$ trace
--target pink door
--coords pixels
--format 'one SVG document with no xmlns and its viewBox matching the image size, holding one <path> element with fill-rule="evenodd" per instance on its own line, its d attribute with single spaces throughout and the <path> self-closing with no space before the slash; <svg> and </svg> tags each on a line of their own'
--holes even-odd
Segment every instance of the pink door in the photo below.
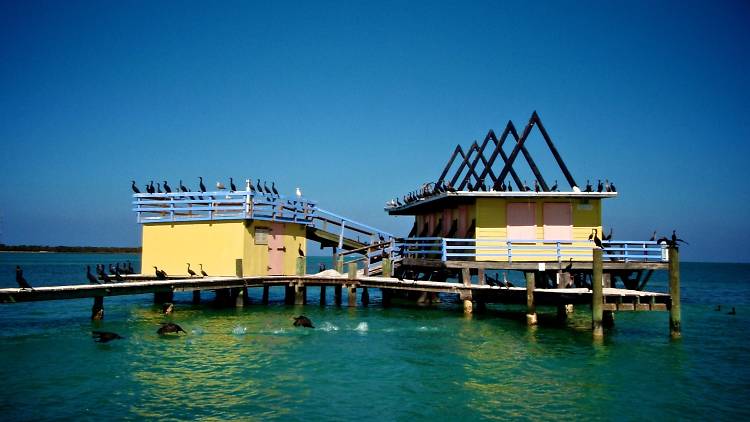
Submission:
<svg viewBox="0 0 750 422">
<path fill-rule="evenodd" d="M 534 240 L 536 237 L 536 218 L 535 213 L 536 203 L 509 203 L 507 206 L 507 236 L 508 240 Z"/>
<path fill-rule="evenodd" d="M 462 238 L 465 236 L 469 226 L 468 215 L 468 206 L 464 205 L 460 205 L 458 208 L 459 217 L 458 218 L 458 231 L 455 237 Z"/>
<path fill-rule="evenodd" d="M 273 223 L 271 226 L 268 241 L 269 260 L 268 261 L 268 275 L 283 275 L 284 264 L 284 254 L 283 229 L 283 225 L 279 223 Z"/>
<path fill-rule="evenodd" d="M 553 240 L 572 241 L 572 206 L 568 203 L 545 203 L 543 208 L 544 230 L 544 240 Z"/>
</svg>

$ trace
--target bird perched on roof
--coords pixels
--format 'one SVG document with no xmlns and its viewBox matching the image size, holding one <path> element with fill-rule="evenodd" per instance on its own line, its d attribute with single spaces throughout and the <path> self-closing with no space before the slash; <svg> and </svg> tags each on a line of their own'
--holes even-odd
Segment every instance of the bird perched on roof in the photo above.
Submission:
<svg viewBox="0 0 750 422">
<path fill-rule="evenodd" d="M 534 184 L 534 191 L 538 193 L 540 190 L 540 186 L 537 179 L 536 181 L 535 179 Z"/>
<path fill-rule="evenodd" d="M 556 179 L 553 185 L 550 189 L 551 191 L 556 192 L 558 191 L 558 182 Z"/>
<path fill-rule="evenodd" d="M 187 271 L 189 275 L 189 277 L 193 277 L 197 275 L 190 267 L 190 263 L 187 263 Z"/>
<path fill-rule="evenodd" d="M 86 275 L 88 280 L 90 284 L 101 284 L 97 278 L 91 273 L 90 269 L 90 265 L 87 265 L 86 267 L 87 271 Z"/>
<path fill-rule="evenodd" d="M 230 190 L 231 192 L 235 192 L 237 189 L 233 181 L 233 179 L 234 178 L 230 177 Z"/>
<path fill-rule="evenodd" d="M 224 187 L 223 183 L 217 181 L 216 184 L 217 191 L 218 190 L 223 190 L 225 189 L 225 185 Z"/>
<path fill-rule="evenodd" d="M 23 275 L 23 271 L 20 266 L 16 266 L 16 281 L 19 286 L 19 288 L 24 289 L 29 289 L 33 290 L 32 286 L 27 282 Z"/>
<path fill-rule="evenodd" d="M 603 190 L 603 185 L 601 180 L 599 178 L 597 186 L 597 192 L 602 192 Z"/>
<path fill-rule="evenodd" d="M 300 188 L 298 187 L 296 187 L 295 192 L 296 196 L 298 199 L 302 197 L 302 192 Z"/>
<path fill-rule="evenodd" d="M 171 333 L 179 334 L 179 332 L 187 333 L 182 327 L 174 323 L 168 322 L 166 323 L 160 323 L 161 327 L 157 330 L 157 334 L 161 335 L 165 335 Z"/>
<path fill-rule="evenodd" d="M 208 277 L 208 275 L 204 270 L 202 264 L 203 263 L 199 264 L 200 268 L 200 271 L 203 277 Z"/>
<path fill-rule="evenodd" d="M 166 180 L 163 181 L 163 186 L 166 193 L 171 193 L 172 191 L 171 187 L 168 184 Z"/>
<path fill-rule="evenodd" d="M 303 315 L 298 316 L 294 318 L 293 326 L 297 327 L 314 328 L 312 321 L 307 317 Z"/>
<path fill-rule="evenodd" d="M 524 180 L 523 187 L 524 191 L 531 191 L 531 188 L 527 185 L 526 180 Z"/>
<path fill-rule="evenodd" d="M 203 182 L 203 180 L 202 176 L 199 176 L 199 187 L 201 192 L 206 192 L 206 188 Z"/>
<path fill-rule="evenodd" d="M 587 179 L 587 182 L 585 187 L 584 192 L 591 192 L 593 191 L 592 186 L 589 179 Z"/>
<path fill-rule="evenodd" d="M 114 332 L 100 331 L 92 331 L 91 333 L 93 338 L 95 342 L 100 343 L 107 343 L 110 341 L 118 339 L 123 339 L 125 338 Z"/>
<path fill-rule="evenodd" d="M 141 193 L 141 192 L 136 185 L 136 183 L 133 179 L 131 182 L 132 183 L 131 188 L 132 189 L 134 193 L 138 194 Z"/>
</svg>

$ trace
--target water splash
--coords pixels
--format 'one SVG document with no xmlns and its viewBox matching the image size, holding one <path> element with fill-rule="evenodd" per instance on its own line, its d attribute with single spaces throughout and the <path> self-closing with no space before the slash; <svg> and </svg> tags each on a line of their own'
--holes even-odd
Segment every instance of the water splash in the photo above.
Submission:
<svg viewBox="0 0 750 422">
<path fill-rule="evenodd" d="M 235 326 L 232 330 L 232 334 L 237 335 L 242 335 L 246 334 L 248 328 L 237 325 L 239 326 Z"/>
<path fill-rule="evenodd" d="M 369 330 L 369 326 L 367 322 L 360 322 L 354 330 L 362 333 L 366 332 Z"/>
<path fill-rule="evenodd" d="M 331 323 L 326 321 L 320 326 L 318 328 L 323 331 L 329 332 L 334 331 L 338 331 L 339 327 Z"/>
</svg>

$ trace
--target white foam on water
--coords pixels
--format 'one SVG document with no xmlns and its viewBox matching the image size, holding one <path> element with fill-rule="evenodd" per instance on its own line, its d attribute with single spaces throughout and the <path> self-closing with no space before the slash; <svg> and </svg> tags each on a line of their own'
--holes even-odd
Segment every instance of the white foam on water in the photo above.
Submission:
<svg viewBox="0 0 750 422">
<path fill-rule="evenodd" d="M 248 328 L 237 325 L 239 326 L 235 326 L 232 330 L 232 334 L 237 335 L 244 335 L 247 331 L 247 329 Z"/>
<path fill-rule="evenodd" d="M 202 328 L 198 327 L 199 328 L 195 328 L 191 329 L 191 334 L 196 335 L 201 335 L 205 332 L 204 331 Z"/>
<path fill-rule="evenodd" d="M 279 328 L 281 329 L 273 330 L 272 333 L 275 334 L 283 334 L 287 331 L 283 328 Z"/>
<path fill-rule="evenodd" d="M 319 329 L 327 332 L 334 331 L 338 331 L 339 327 L 331 323 L 326 321 L 322 325 L 317 328 Z"/>
<path fill-rule="evenodd" d="M 369 330 L 369 326 L 367 322 L 360 322 L 354 330 L 355 331 L 362 332 L 366 332 Z"/>
</svg>

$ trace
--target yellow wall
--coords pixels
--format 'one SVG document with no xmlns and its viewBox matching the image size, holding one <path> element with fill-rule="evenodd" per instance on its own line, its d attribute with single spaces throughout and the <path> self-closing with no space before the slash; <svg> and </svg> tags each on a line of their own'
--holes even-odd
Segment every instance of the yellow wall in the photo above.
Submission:
<svg viewBox="0 0 750 422">
<path fill-rule="evenodd" d="M 556 203 L 571 203 L 572 207 L 573 241 L 587 241 L 592 229 L 595 228 L 599 230 L 599 235 L 601 239 L 601 201 L 597 199 L 582 200 L 578 199 L 566 200 L 562 199 L 532 200 L 515 199 L 507 200 L 503 198 L 477 198 L 476 204 L 477 226 L 477 246 L 493 247 L 479 252 L 489 254 L 507 254 L 506 245 L 495 242 L 481 242 L 481 239 L 507 239 L 507 229 L 506 212 L 508 203 L 522 203 L 535 202 L 536 228 L 536 239 L 544 240 L 544 223 L 543 208 L 545 202 Z M 529 253 L 550 254 L 555 252 L 555 248 L 535 250 Z M 492 261 L 506 260 L 506 257 L 484 257 L 477 260 Z M 536 261 L 540 258 L 530 257 L 518 257 L 513 260 L 522 261 Z M 582 246 L 580 243 L 575 246 Z"/>
<path fill-rule="evenodd" d="M 227 221 L 225 222 L 195 222 L 143 224 L 143 239 L 142 266 L 144 274 L 153 274 L 153 265 L 163 269 L 170 275 L 187 275 L 186 263 L 190 262 L 191 268 L 200 275 L 199 263 L 202 263 L 205 271 L 212 276 L 237 276 L 237 260 L 242 259 L 242 276 L 263 275 L 268 274 L 268 244 L 255 245 L 255 230 L 257 226 L 270 228 L 272 223 L 264 221 Z M 283 244 L 286 248 L 283 263 L 283 274 L 295 274 L 297 261 L 299 245 L 306 254 L 305 226 L 297 224 L 278 223 L 283 232 Z"/>
</svg>

